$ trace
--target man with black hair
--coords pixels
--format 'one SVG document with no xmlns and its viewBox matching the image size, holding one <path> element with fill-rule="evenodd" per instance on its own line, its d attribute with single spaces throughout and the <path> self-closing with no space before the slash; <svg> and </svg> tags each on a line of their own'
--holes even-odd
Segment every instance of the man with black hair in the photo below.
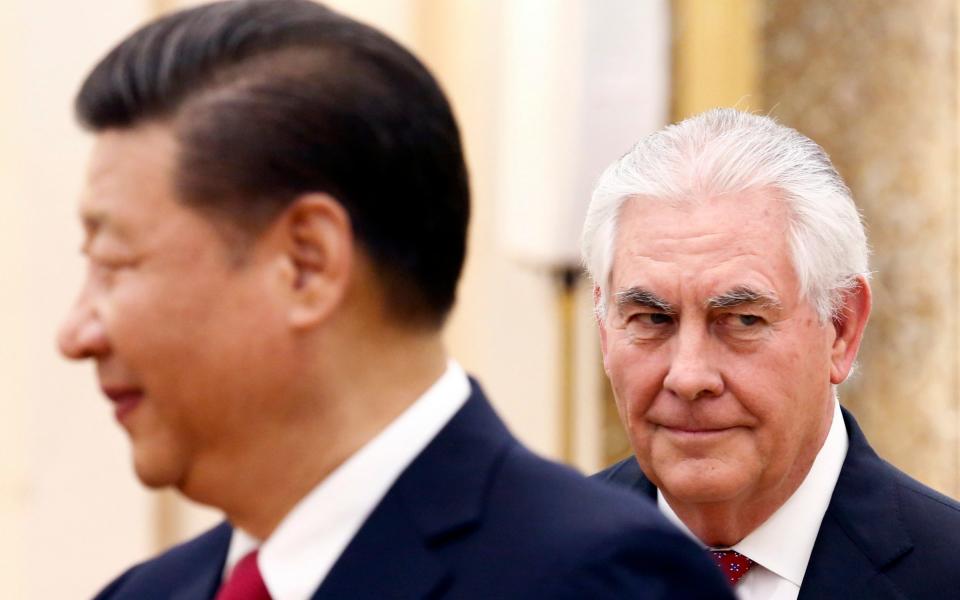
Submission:
<svg viewBox="0 0 960 600">
<path fill-rule="evenodd" d="M 719 574 L 695 545 L 666 523 L 650 504 L 537 458 L 512 438 L 475 383 L 446 355 L 440 338 L 464 258 L 469 209 L 468 182 L 457 127 L 443 93 L 419 61 L 381 33 L 306 0 L 222 2 L 176 13 L 146 25 L 110 52 L 89 75 L 76 99 L 78 119 L 97 136 L 81 206 L 89 268 L 86 282 L 61 331 L 59 343 L 65 356 L 95 361 L 100 385 L 130 437 L 136 474 L 149 487 L 174 486 L 191 499 L 223 510 L 228 520 L 210 531 L 124 573 L 98 596 L 111 599 L 278 598 L 725 598 L 728 593 Z"/>
</svg>

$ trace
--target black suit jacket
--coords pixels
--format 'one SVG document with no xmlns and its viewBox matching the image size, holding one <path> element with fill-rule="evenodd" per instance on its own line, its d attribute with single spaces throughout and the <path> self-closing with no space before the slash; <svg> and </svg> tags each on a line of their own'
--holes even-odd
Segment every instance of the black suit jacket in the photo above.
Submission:
<svg viewBox="0 0 960 600">
<path fill-rule="evenodd" d="M 667 523 L 652 504 L 629 493 L 583 478 L 570 470 L 534 456 L 512 437 L 474 383 L 471 398 L 400 476 L 342 554 L 313 597 L 317 600 L 409 599 L 438 598 L 498 600 L 503 599 L 721 599 L 732 598 L 718 571 L 697 546 Z M 99 600 L 192 600 L 212 598 L 218 586 L 232 531 L 227 523 L 126 572 L 99 594 Z"/>
<path fill-rule="evenodd" d="M 871 448 L 852 415 L 843 408 L 843 418 L 849 438 L 849 446 L 836 487 L 820 528 L 801 586 L 799 600 L 839 599 L 906 600 L 960 598 L 960 504 L 919 483 L 880 458 Z M 629 458 L 594 476 L 628 486 L 649 497 L 656 498 L 656 488 L 642 473 L 635 459 Z"/>
</svg>

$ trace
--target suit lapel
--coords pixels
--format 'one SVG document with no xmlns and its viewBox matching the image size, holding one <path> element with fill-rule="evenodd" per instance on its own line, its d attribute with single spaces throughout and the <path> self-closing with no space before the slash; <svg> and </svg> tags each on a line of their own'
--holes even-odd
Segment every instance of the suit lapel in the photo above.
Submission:
<svg viewBox="0 0 960 600">
<path fill-rule="evenodd" d="M 228 548 L 233 529 L 225 522 L 205 534 L 189 555 L 182 558 L 183 565 L 175 571 L 175 575 L 179 580 L 176 587 L 169 596 L 169 600 L 195 600 L 199 598 L 212 598 L 219 586 Z"/>
<path fill-rule="evenodd" d="M 357 600 L 399 598 L 430 598 L 441 592 L 452 577 L 450 566 L 442 551 L 444 545 L 470 533 L 481 520 L 488 481 L 502 456 L 513 440 L 484 397 L 475 381 L 471 381 L 472 393 L 465 405 L 400 476 L 348 546 L 314 596 L 314 600 L 349 598 Z"/>
<path fill-rule="evenodd" d="M 345 550 L 313 597 L 317 600 L 352 598 L 357 600 L 399 598 L 429 598 L 432 590 L 442 585 L 446 572 L 446 566 L 432 555 L 420 532 L 416 530 L 405 507 L 394 496 L 384 499 Z"/>
<path fill-rule="evenodd" d="M 195 600 L 199 598 L 213 598 L 220 584 L 222 563 L 218 561 L 203 565 L 201 569 L 184 575 L 175 592 L 171 593 L 170 600 Z"/>
<path fill-rule="evenodd" d="M 885 567 L 912 549 L 912 540 L 902 524 L 899 487 L 889 475 L 885 464 L 873 451 L 852 415 L 844 409 L 843 416 L 849 439 L 849 448 L 835 489 L 816 540 L 801 588 L 800 598 L 846 597 L 904 598 L 881 572 Z"/>
<path fill-rule="evenodd" d="M 798 600 L 818 600 L 824 598 L 867 598 L 879 600 L 908 600 L 890 582 L 848 534 L 834 516 L 828 511 L 823 520 L 801 587 Z"/>
</svg>

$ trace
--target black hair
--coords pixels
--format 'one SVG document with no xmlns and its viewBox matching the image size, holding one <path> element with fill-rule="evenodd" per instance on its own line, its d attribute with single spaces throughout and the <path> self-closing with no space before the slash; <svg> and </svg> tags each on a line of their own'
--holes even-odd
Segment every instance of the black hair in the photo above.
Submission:
<svg viewBox="0 0 960 600">
<path fill-rule="evenodd" d="M 75 101 L 79 122 L 96 133 L 112 128 L 132 128 L 150 120 L 171 124 L 179 144 L 175 181 L 181 201 L 255 234 L 263 230 L 289 204 L 303 193 L 326 192 L 342 204 L 349 215 L 356 239 L 372 261 L 381 281 L 388 311 L 404 322 L 439 327 L 451 307 L 464 259 L 469 211 L 468 179 L 458 129 L 449 105 L 434 78 L 412 54 L 378 31 L 308 0 L 240 0 L 214 3 L 170 14 L 140 28 L 108 53 L 85 80 Z"/>
</svg>

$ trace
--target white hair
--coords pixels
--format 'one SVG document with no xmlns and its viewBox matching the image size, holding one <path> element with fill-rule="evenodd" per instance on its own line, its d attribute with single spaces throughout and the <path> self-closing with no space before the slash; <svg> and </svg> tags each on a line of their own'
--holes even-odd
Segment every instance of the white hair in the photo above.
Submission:
<svg viewBox="0 0 960 600">
<path fill-rule="evenodd" d="M 583 264 L 600 292 L 597 315 L 602 319 L 606 311 L 618 218 L 625 200 L 685 202 L 717 195 L 731 195 L 758 189 L 774 190 L 772 197 L 785 201 L 790 215 L 789 236 L 792 263 L 799 280 L 801 296 L 811 301 L 821 320 L 827 322 L 841 308 L 843 292 L 857 285 L 858 276 L 868 277 L 868 248 L 862 220 L 849 191 L 824 150 L 809 138 L 771 118 L 730 109 L 714 109 L 665 128 L 641 140 L 633 149 L 606 169 L 595 187 L 583 228 L 581 249 Z"/>
</svg>

